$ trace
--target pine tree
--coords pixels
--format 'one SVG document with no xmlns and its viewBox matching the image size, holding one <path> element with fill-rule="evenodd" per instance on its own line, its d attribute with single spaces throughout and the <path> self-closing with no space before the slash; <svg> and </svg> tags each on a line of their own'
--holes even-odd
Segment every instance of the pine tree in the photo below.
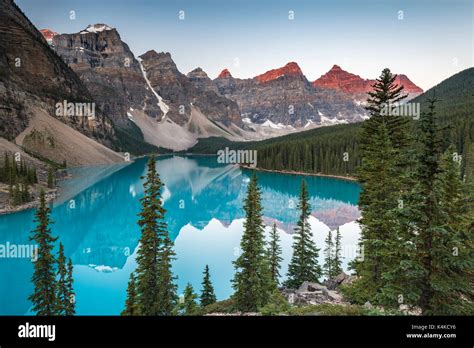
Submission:
<svg viewBox="0 0 474 348">
<path fill-rule="evenodd" d="M 66 282 L 67 282 L 67 270 L 66 259 L 64 253 L 64 247 L 61 242 L 59 245 L 59 250 L 57 260 L 57 273 L 56 296 L 56 315 L 65 315 L 66 313 L 68 304 L 70 300 L 69 293 Z"/>
<path fill-rule="evenodd" d="M 75 307 L 76 303 L 75 294 L 73 287 L 73 266 L 71 258 L 70 260 L 69 258 L 68 263 L 66 282 L 66 286 L 68 294 L 68 300 L 67 302 L 65 315 L 67 316 L 71 316 L 75 314 Z"/>
<path fill-rule="evenodd" d="M 244 232 L 240 243 L 241 253 L 239 257 L 234 261 L 235 273 L 233 281 L 233 285 L 235 292 L 233 296 L 236 306 L 240 311 L 247 312 L 254 312 L 267 303 L 270 294 L 273 289 L 269 264 L 266 258 L 264 235 L 264 227 L 262 217 L 261 192 L 258 186 L 256 174 L 254 172 L 248 186 L 247 193 L 244 203 L 244 209 L 246 217 L 244 224 Z"/>
<path fill-rule="evenodd" d="M 395 274 L 399 271 L 400 262 L 403 254 L 401 250 L 405 246 L 400 243 L 400 226 L 399 221 L 400 205 L 410 186 L 409 168 L 412 164 L 411 138 L 408 134 L 408 118 L 400 116 L 391 116 L 391 111 L 407 96 L 402 95 L 403 87 L 395 85 L 396 76 L 391 74 L 389 69 L 385 69 L 374 85 L 373 91 L 369 93 L 368 108 L 371 118 L 363 123 L 360 139 L 361 155 L 361 162 L 358 172 L 358 178 L 362 188 L 359 201 L 359 206 L 362 212 L 360 245 L 363 252 L 363 261 L 356 260 L 350 264 L 360 278 L 352 286 L 352 300 L 363 303 L 369 299 L 372 303 L 395 306 L 397 302 L 397 294 L 401 294 Z"/>
<path fill-rule="evenodd" d="M 121 315 L 132 316 L 138 315 L 140 314 L 139 309 L 137 305 L 137 291 L 136 278 L 134 273 L 132 272 L 130 275 L 130 277 L 127 289 L 127 296 L 126 301 L 125 308 L 121 313 Z"/>
<path fill-rule="evenodd" d="M 40 191 L 40 204 L 35 215 L 35 221 L 37 226 L 29 240 L 35 241 L 38 247 L 32 280 L 34 287 L 34 293 L 28 297 L 32 304 L 32 310 L 38 315 L 54 315 L 56 312 L 56 283 L 55 260 L 52 253 L 53 245 L 57 238 L 51 236 L 50 224 L 53 222 L 50 219 L 50 209 L 46 202 L 44 191 Z"/>
<path fill-rule="evenodd" d="M 50 188 L 54 188 L 55 185 L 54 180 L 54 172 L 52 167 L 51 166 L 48 170 L 47 181 L 47 187 Z"/>
<path fill-rule="evenodd" d="M 159 315 L 172 315 L 174 310 L 177 298 L 177 287 L 175 283 L 176 278 L 172 272 L 172 262 L 175 258 L 175 254 L 173 250 L 173 243 L 170 238 L 166 229 L 166 225 L 164 222 L 163 225 L 159 232 L 159 235 L 161 244 L 159 250 L 158 279 L 158 298 L 156 302 L 157 310 Z"/>
<path fill-rule="evenodd" d="M 144 182 L 145 195 L 141 200 L 142 210 L 139 214 L 140 218 L 138 222 L 141 229 L 140 247 L 137 253 L 137 301 L 138 309 L 142 315 L 170 315 L 175 305 L 176 297 L 176 286 L 174 283 L 174 278 L 171 272 L 171 264 L 174 254 L 172 247 L 172 242 L 168 236 L 167 225 L 164 219 L 165 210 L 162 206 L 161 201 L 161 190 L 163 185 L 156 170 L 156 160 L 153 155 L 148 162 L 148 170 L 145 183 Z"/>
<path fill-rule="evenodd" d="M 318 282 L 322 274 L 322 270 L 318 262 L 318 258 L 319 250 L 316 246 L 313 240 L 313 236 L 309 222 L 309 218 L 311 211 L 306 183 L 303 179 L 301 185 L 301 190 L 298 207 L 300 210 L 300 217 L 295 230 L 293 248 L 293 255 L 288 270 L 288 278 L 284 285 L 290 288 L 297 288 L 305 281 L 314 282 Z"/>
<path fill-rule="evenodd" d="M 469 205 L 466 185 L 461 178 L 461 165 L 456 154 L 455 148 L 451 145 L 440 159 L 440 171 L 436 178 L 435 187 L 440 197 L 438 201 L 441 216 L 440 227 L 435 230 L 430 251 L 433 255 L 432 268 L 430 275 L 431 286 L 434 290 L 426 307 L 422 308 L 426 314 L 445 315 L 453 315 L 458 314 L 474 315 L 474 304 L 471 300 L 474 296 L 474 289 L 472 285 L 472 276 L 474 268 L 474 260 L 473 231 L 466 228 L 469 221 Z"/>
<path fill-rule="evenodd" d="M 332 263 L 333 261 L 332 272 L 332 277 L 334 277 L 338 275 L 343 272 L 342 266 L 341 251 L 341 236 L 339 226 L 336 231 L 335 241 L 334 246 L 334 253 Z"/>
<path fill-rule="evenodd" d="M 437 122 L 435 107 L 436 100 L 430 100 L 429 112 L 422 114 L 420 121 L 419 137 L 421 145 L 418 161 L 419 165 L 416 172 L 418 182 L 412 193 L 413 201 L 410 207 L 411 227 L 410 231 L 416 247 L 416 251 L 411 269 L 417 270 L 416 277 L 412 282 L 418 297 L 414 303 L 421 308 L 424 315 L 434 315 L 473 314 L 474 307 L 470 301 L 474 296 L 472 288 L 472 270 L 474 266 L 472 232 L 465 228 L 469 213 L 468 199 L 465 195 L 465 185 L 461 179 L 460 164 L 452 146 L 443 156 L 442 151 L 443 143 L 441 129 Z"/>
<path fill-rule="evenodd" d="M 333 271 L 334 262 L 333 257 L 333 253 L 334 245 L 332 235 L 332 231 L 330 230 L 325 241 L 326 246 L 324 250 L 324 257 L 323 272 L 325 276 L 329 279 L 333 277 L 334 272 Z"/>
<path fill-rule="evenodd" d="M 210 279 L 209 268 L 207 264 L 205 267 L 203 280 L 202 285 L 202 290 L 200 298 L 200 302 L 202 307 L 212 304 L 216 302 L 216 298 L 214 290 L 214 288 Z"/>
<path fill-rule="evenodd" d="M 180 300 L 177 306 L 177 311 L 179 315 L 188 315 L 186 316 L 198 315 L 200 314 L 200 310 L 199 306 L 195 300 L 199 297 L 194 292 L 192 285 L 189 283 L 185 286 L 184 295 L 182 301 Z"/>
<path fill-rule="evenodd" d="M 275 284 L 279 285 L 279 279 L 280 275 L 279 271 L 281 267 L 281 262 L 283 259 L 281 256 L 282 250 L 280 244 L 279 245 L 280 240 L 278 232 L 277 233 L 276 223 L 274 223 L 270 234 L 270 239 L 268 249 L 268 254 L 270 265 L 271 277 Z"/>
</svg>

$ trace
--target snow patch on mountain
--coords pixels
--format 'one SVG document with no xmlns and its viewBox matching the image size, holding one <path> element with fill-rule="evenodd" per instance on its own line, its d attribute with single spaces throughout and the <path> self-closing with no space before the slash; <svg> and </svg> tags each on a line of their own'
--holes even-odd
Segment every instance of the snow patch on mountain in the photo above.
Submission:
<svg viewBox="0 0 474 348">
<path fill-rule="evenodd" d="M 111 30 L 115 29 L 105 24 L 95 24 L 93 25 L 88 25 L 88 27 L 80 32 L 80 34 L 97 33 L 102 32 L 107 30 Z"/>
<path fill-rule="evenodd" d="M 143 66 L 140 58 L 138 58 L 138 59 L 143 76 L 146 82 L 148 87 L 152 92 L 154 94 L 158 101 L 158 105 L 163 113 L 162 120 L 164 120 L 166 115 L 167 114 L 169 110 L 169 106 L 164 102 L 162 97 L 154 90 L 148 78 L 147 77 L 146 72 Z"/>
<path fill-rule="evenodd" d="M 295 129 L 293 126 L 289 125 L 285 125 L 281 123 L 276 124 L 271 121 L 268 118 L 266 121 L 261 124 L 260 125 L 260 126 L 269 128 L 282 130 L 285 129 L 293 130 Z"/>
<path fill-rule="evenodd" d="M 335 125 L 340 124 L 347 124 L 348 122 L 347 120 L 334 118 L 334 119 L 329 118 L 321 114 L 320 116 L 321 118 L 320 125 L 325 126 Z"/>
</svg>

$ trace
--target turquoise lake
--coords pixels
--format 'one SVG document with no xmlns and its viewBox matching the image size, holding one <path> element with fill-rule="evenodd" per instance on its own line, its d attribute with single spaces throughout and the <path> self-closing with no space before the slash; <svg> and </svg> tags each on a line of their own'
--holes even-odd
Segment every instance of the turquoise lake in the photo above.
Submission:
<svg viewBox="0 0 474 348">
<path fill-rule="evenodd" d="M 52 220 L 52 232 L 64 244 L 66 255 L 73 260 L 77 313 L 85 315 L 118 315 L 123 308 L 129 275 L 136 267 L 134 258 L 140 236 L 137 220 L 143 189 L 141 176 L 146 173 L 147 158 L 141 158 L 132 163 L 116 165 L 70 169 L 71 179 L 61 182 L 61 195 L 53 205 Z M 232 262 L 238 255 L 244 215 L 242 206 L 251 172 L 232 165 L 218 164 L 215 156 L 165 156 L 158 158 L 157 167 L 164 185 L 163 197 L 170 234 L 175 243 L 177 258 L 173 263 L 180 294 L 189 281 L 197 293 L 201 290 L 202 270 L 208 263 L 218 299 L 228 298 L 232 293 L 231 281 L 233 274 Z M 314 238 L 320 250 L 320 261 L 327 232 L 341 226 L 344 254 L 343 267 L 353 258 L 358 236 L 358 226 L 354 221 L 360 216 L 357 206 L 360 189 L 355 182 L 323 177 L 309 176 L 304 178 L 308 184 L 313 214 L 311 221 Z M 284 259 L 280 274 L 285 275 L 288 262 L 291 257 L 292 231 L 298 215 L 296 207 L 302 176 L 262 172 L 258 172 L 264 210 L 264 222 L 270 226 L 275 220 L 280 234 Z M 31 278 L 33 265 L 29 258 L 0 257 L 0 315 L 19 315 L 30 314 L 30 304 L 27 298 L 32 292 Z M 34 209 L 0 216 L 0 245 L 17 245 L 32 244 L 28 239 L 33 228 Z"/>
</svg>

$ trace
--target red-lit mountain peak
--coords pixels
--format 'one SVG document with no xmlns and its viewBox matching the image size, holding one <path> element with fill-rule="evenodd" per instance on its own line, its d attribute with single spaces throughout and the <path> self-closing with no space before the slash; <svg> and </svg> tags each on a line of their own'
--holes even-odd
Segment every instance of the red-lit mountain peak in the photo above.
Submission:
<svg viewBox="0 0 474 348">
<path fill-rule="evenodd" d="M 323 75 L 318 79 L 313 82 L 313 86 L 316 87 L 334 89 L 338 89 L 348 93 L 361 93 L 365 92 L 367 86 L 366 81 L 359 76 L 348 72 L 344 70 L 338 65 L 334 65 L 327 73 Z"/>
<path fill-rule="evenodd" d="M 406 75 L 402 74 L 398 74 L 394 82 L 398 85 L 403 85 L 404 88 L 404 92 L 409 93 L 415 93 L 420 94 L 418 93 L 423 93 L 423 89 L 422 89 L 413 83 Z"/>
<path fill-rule="evenodd" d="M 336 89 L 348 93 L 354 94 L 365 93 L 372 90 L 372 86 L 376 81 L 372 79 L 364 79 L 357 75 L 348 72 L 344 70 L 337 65 L 334 65 L 328 72 L 313 82 L 313 86 L 321 88 Z M 405 93 L 414 94 L 419 94 L 423 92 L 423 90 L 408 79 L 407 75 L 399 74 L 395 80 L 396 85 L 403 85 Z"/>
<path fill-rule="evenodd" d="M 227 69 L 222 70 L 221 72 L 218 76 L 218 78 L 227 78 L 232 77 L 232 76 L 229 70 Z"/>
<path fill-rule="evenodd" d="M 259 83 L 271 81 L 277 79 L 282 76 L 303 76 L 303 74 L 300 68 L 297 63 L 293 62 L 289 62 L 283 67 L 265 72 L 266 73 L 256 76 L 255 78 Z"/>
<path fill-rule="evenodd" d="M 51 43 L 54 36 L 58 35 L 59 34 L 49 29 L 41 29 L 40 31 L 41 33 L 48 43 Z"/>
</svg>

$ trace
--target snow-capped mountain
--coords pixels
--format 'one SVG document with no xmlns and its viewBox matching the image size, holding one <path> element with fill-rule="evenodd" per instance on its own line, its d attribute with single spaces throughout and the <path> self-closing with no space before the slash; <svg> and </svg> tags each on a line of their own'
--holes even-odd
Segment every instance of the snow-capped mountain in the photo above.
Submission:
<svg viewBox="0 0 474 348">
<path fill-rule="evenodd" d="M 250 119 L 252 123 L 271 127 L 267 121 L 271 121 L 275 125 L 279 124 L 293 127 L 295 129 L 303 129 L 308 126 L 309 120 L 313 126 L 322 125 L 321 113 L 326 114 L 327 118 L 334 119 L 334 124 L 342 121 L 351 122 L 361 121 L 366 112 L 363 108 L 354 101 L 352 97 L 340 91 L 329 89 L 315 88 L 307 79 L 296 62 L 290 62 L 284 66 L 270 70 L 251 79 L 243 79 L 233 78 L 228 69 L 223 70 L 214 81 L 221 94 L 237 102 L 243 116 Z"/>
<path fill-rule="evenodd" d="M 115 28 L 103 23 L 90 25 L 80 32 L 71 34 L 58 34 L 46 29 L 41 31 L 53 48 L 76 73 L 94 96 L 100 107 L 114 122 L 123 136 L 173 150 L 184 150 L 194 145 L 198 138 L 215 136 L 224 137 L 234 141 L 259 140 L 317 127 L 362 121 L 368 117 L 362 102 L 371 80 L 364 80 L 358 76 L 346 72 L 336 66 L 327 74 L 312 83 L 308 81 L 298 64 L 292 61 L 282 67 L 273 69 L 249 79 L 234 78 L 229 70 L 225 69 L 213 80 L 199 67 L 186 74 L 180 72 L 169 53 L 151 50 L 136 58 Z M 399 75 L 400 82 L 408 87 L 410 93 L 419 91 L 405 75 Z"/>
</svg>

